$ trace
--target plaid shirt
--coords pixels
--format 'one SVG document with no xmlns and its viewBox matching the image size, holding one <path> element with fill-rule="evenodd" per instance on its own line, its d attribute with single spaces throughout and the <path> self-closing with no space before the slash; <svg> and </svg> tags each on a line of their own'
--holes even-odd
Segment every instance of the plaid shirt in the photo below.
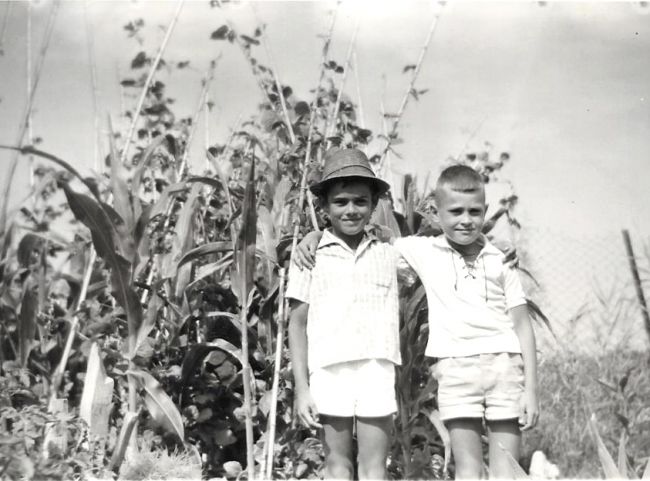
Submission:
<svg viewBox="0 0 650 481">
<path fill-rule="evenodd" d="M 395 249 L 371 236 L 364 238 L 354 253 L 345 243 L 326 230 L 317 248 L 315 267 L 310 271 L 306 269 L 301 271 L 292 263 L 286 296 L 309 304 L 307 328 L 309 370 L 347 361 L 376 358 L 388 360 L 400 365 L 398 295 L 396 270 L 398 257 Z"/>
</svg>

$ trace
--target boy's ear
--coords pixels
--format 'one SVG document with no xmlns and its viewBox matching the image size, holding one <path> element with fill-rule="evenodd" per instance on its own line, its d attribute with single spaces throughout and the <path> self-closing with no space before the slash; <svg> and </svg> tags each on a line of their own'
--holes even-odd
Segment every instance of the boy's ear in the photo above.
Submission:
<svg viewBox="0 0 650 481">
<path fill-rule="evenodd" d="M 438 209 L 434 202 L 432 205 L 432 216 L 434 220 L 438 223 L 440 222 L 439 214 L 438 213 Z"/>
</svg>

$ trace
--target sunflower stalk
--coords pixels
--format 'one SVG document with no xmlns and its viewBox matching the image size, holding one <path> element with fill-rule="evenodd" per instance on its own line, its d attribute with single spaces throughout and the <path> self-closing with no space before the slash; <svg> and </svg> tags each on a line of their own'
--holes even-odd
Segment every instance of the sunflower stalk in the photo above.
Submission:
<svg viewBox="0 0 650 481">
<path fill-rule="evenodd" d="M 328 122 L 329 126 L 329 130 L 326 143 L 326 150 L 330 148 L 332 143 L 331 139 L 336 131 L 337 120 L 344 87 L 347 78 L 347 74 L 351 64 L 351 60 L 359 28 L 359 20 L 357 19 L 351 40 L 349 44 L 343 71 L 337 91 L 337 97 Z"/>
<path fill-rule="evenodd" d="M 418 60 L 414 67 L 408 87 L 403 97 L 399 108 L 393 120 L 393 124 L 389 133 L 389 134 L 385 140 L 386 144 L 380 155 L 380 158 L 378 164 L 378 171 L 381 170 L 385 157 L 391 147 L 392 141 L 396 136 L 399 124 L 408 103 L 409 99 L 413 94 L 414 89 L 414 85 L 417 79 L 422 66 L 425 55 L 427 51 L 433 35 L 438 24 L 439 15 L 436 14 L 432 20 L 431 24 L 424 43 L 421 49 Z"/>
<path fill-rule="evenodd" d="M 168 42 L 180 15 L 181 10 L 185 0 L 178 0 L 177 8 L 167 29 L 165 35 L 155 58 L 150 67 L 148 75 L 143 87 L 125 140 L 120 161 L 124 164 L 128 157 L 128 153 L 136 127 L 138 121 L 150 86 Z"/>
<path fill-rule="evenodd" d="M 205 105 L 208 94 L 209 88 L 214 77 L 216 65 L 221 56 L 219 55 L 216 60 L 212 62 L 204 80 L 202 89 L 197 106 L 195 110 L 186 143 L 178 173 L 179 179 L 185 169 L 191 146 L 192 141 L 196 131 L 199 120 L 199 117 Z"/>
</svg>

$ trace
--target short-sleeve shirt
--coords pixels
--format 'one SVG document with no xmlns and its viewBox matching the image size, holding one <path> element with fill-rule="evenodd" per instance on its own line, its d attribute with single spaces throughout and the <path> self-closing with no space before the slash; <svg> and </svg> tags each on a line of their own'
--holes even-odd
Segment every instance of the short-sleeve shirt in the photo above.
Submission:
<svg viewBox="0 0 650 481">
<path fill-rule="evenodd" d="M 507 311 L 527 302 L 517 271 L 503 264 L 504 254 L 485 239 L 485 244 L 472 266 L 468 266 L 461 255 L 451 247 L 444 236 L 436 237 L 408 237 L 395 240 L 394 246 L 420 277 L 426 293 L 429 313 L 429 337 L 425 354 L 432 357 L 457 357 L 488 353 L 505 352 L 520 353 L 521 348 L 514 329 L 514 323 Z"/>
<path fill-rule="evenodd" d="M 286 296 L 309 304 L 307 321 L 308 363 L 310 372 L 318 368 L 342 362 L 365 359 L 384 359 L 399 365 L 401 361 L 399 343 L 399 315 L 396 267 L 398 256 L 393 247 L 367 235 L 355 251 L 329 231 L 325 231 L 316 250 L 314 269 L 299 270 L 293 263 L 290 268 Z"/>
</svg>

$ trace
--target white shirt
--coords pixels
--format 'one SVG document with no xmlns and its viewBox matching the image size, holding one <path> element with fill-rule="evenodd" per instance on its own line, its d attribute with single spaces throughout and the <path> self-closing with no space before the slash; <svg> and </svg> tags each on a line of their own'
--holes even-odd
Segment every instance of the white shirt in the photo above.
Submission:
<svg viewBox="0 0 650 481">
<path fill-rule="evenodd" d="M 308 353 L 308 363 L 310 372 L 317 368 L 348 361 L 364 359 L 385 359 L 396 364 L 401 364 L 399 345 L 399 318 L 396 267 L 398 256 L 394 248 L 370 236 L 363 239 L 355 253 L 341 240 L 326 230 L 317 247 L 315 267 L 310 271 L 306 269 L 300 271 L 293 263 L 290 267 L 286 296 L 309 304 L 307 325 Z"/>
<path fill-rule="evenodd" d="M 429 314 L 429 338 L 424 355 L 435 357 L 460 357 L 484 353 L 507 352 L 520 353 L 521 349 L 508 310 L 527 303 L 517 271 L 503 264 L 504 254 L 487 241 L 473 264 L 474 268 L 468 268 L 462 256 L 451 247 L 444 236 L 436 237 L 410 237 L 397 239 L 393 244 L 419 276 L 426 292 Z"/>
</svg>

